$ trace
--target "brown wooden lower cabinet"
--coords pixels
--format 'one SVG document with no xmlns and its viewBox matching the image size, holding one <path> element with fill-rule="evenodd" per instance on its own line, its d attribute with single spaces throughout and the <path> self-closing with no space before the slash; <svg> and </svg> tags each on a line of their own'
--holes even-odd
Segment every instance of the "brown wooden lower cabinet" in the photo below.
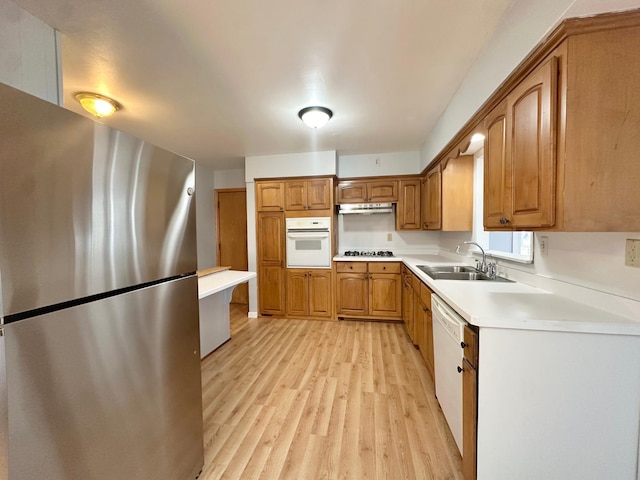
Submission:
<svg viewBox="0 0 640 480">
<path fill-rule="evenodd" d="M 287 302 L 287 316 L 332 317 L 332 299 L 331 270 L 287 269 L 287 287 L 286 292 Z"/>
<path fill-rule="evenodd" d="M 426 285 L 421 283 L 420 285 L 419 306 L 417 316 L 418 320 L 421 324 L 421 333 L 418 344 L 422 356 L 425 361 L 428 370 L 433 381 L 435 377 L 434 366 L 433 324 L 431 306 L 431 295 L 432 291 Z"/>
<path fill-rule="evenodd" d="M 402 319 L 402 286 L 399 262 L 336 262 L 336 300 L 338 316 L 347 317 L 391 319 Z"/>
<path fill-rule="evenodd" d="M 284 269 L 277 265 L 272 266 L 268 265 L 262 265 L 259 269 L 259 283 L 260 287 L 259 292 L 260 312 L 264 314 L 277 315 L 283 315 L 285 312 L 285 280 Z"/>
<path fill-rule="evenodd" d="M 463 365 L 463 453 L 463 476 L 464 480 L 475 480 L 477 476 L 477 431 L 478 409 L 478 370 L 479 351 L 478 332 L 473 328 L 467 325 L 464 330 L 464 337 L 463 350 L 464 354 Z"/>
</svg>

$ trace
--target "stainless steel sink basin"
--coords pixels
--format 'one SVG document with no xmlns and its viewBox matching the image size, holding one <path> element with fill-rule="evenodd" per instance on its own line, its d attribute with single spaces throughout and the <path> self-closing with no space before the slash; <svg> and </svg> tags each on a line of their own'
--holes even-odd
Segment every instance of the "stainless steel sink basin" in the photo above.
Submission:
<svg viewBox="0 0 640 480">
<path fill-rule="evenodd" d="M 417 267 L 432 278 L 436 280 L 455 280 L 478 281 L 488 281 L 511 282 L 513 281 L 500 277 L 492 278 L 480 271 L 472 267 L 464 266 L 431 266 L 418 265 Z"/>
<path fill-rule="evenodd" d="M 479 271 L 473 267 L 467 266 L 462 266 L 454 265 L 450 266 L 446 265 L 440 266 L 421 266 L 417 266 L 426 273 L 433 272 L 449 272 L 453 273 L 466 272 L 476 273 Z"/>
</svg>

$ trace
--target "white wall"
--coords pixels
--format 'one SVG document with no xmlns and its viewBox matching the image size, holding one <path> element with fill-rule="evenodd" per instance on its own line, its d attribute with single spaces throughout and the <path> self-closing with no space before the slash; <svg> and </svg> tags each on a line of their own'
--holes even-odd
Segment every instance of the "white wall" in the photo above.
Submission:
<svg viewBox="0 0 640 480">
<path fill-rule="evenodd" d="M 384 153 L 361 155 L 339 155 L 338 160 L 337 177 L 343 178 L 367 176 L 403 175 L 406 174 L 419 174 L 421 170 L 420 165 L 420 152 L 416 151 L 403 152 Z"/>
<path fill-rule="evenodd" d="M 564 18 L 640 7 L 640 0 L 516 0 L 505 13 L 496 31 L 475 63 L 471 68 L 454 96 L 434 127 L 429 133 L 421 150 L 421 169 L 431 162 L 468 120 L 538 43 Z"/>
<path fill-rule="evenodd" d="M 411 253 L 436 251 L 439 243 L 440 232 L 406 231 L 395 231 L 395 214 L 374 214 L 372 215 L 338 215 L 338 250 L 340 254 L 348 250 L 389 250 L 398 255 L 405 253 Z"/>
<path fill-rule="evenodd" d="M 224 170 L 215 170 L 214 181 L 214 189 L 237 188 L 245 188 L 245 171 L 243 167 L 242 169 Z"/>
<path fill-rule="evenodd" d="M 201 270 L 212 267 L 216 265 L 216 238 L 214 194 L 214 182 L 215 178 L 214 171 L 212 167 L 196 163 L 196 217 L 197 239 L 198 269 Z"/>
<path fill-rule="evenodd" d="M 61 105 L 61 73 L 58 68 L 58 54 L 59 50 L 55 30 L 27 12 L 8 0 L 0 0 L 0 82 L 21 90 L 53 103 Z"/>
</svg>

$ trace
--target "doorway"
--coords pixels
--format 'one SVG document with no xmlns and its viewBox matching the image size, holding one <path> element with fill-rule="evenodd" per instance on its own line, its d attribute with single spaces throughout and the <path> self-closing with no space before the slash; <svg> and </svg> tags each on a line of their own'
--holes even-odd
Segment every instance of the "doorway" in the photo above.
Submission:
<svg viewBox="0 0 640 480">
<path fill-rule="evenodd" d="M 229 266 L 234 270 L 241 270 L 246 271 L 248 267 L 247 242 L 246 188 L 234 188 L 232 189 L 219 189 L 215 191 L 217 266 Z M 231 303 L 248 304 L 248 284 L 244 283 L 239 285 L 233 290 Z"/>
</svg>

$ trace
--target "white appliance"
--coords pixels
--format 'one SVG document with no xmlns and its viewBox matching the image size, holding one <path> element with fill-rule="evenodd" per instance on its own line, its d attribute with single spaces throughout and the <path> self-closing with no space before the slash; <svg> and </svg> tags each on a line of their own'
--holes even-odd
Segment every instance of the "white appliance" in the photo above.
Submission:
<svg viewBox="0 0 640 480">
<path fill-rule="evenodd" d="M 462 436 L 462 369 L 463 351 L 461 345 L 464 333 L 465 320 L 461 317 L 439 297 L 432 295 L 433 330 L 434 352 L 435 386 L 436 395 L 459 450 L 463 455 Z"/>
<path fill-rule="evenodd" d="M 317 217 L 313 218 L 286 218 L 286 255 L 288 268 L 331 268 L 331 217 Z"/>
</svg>

